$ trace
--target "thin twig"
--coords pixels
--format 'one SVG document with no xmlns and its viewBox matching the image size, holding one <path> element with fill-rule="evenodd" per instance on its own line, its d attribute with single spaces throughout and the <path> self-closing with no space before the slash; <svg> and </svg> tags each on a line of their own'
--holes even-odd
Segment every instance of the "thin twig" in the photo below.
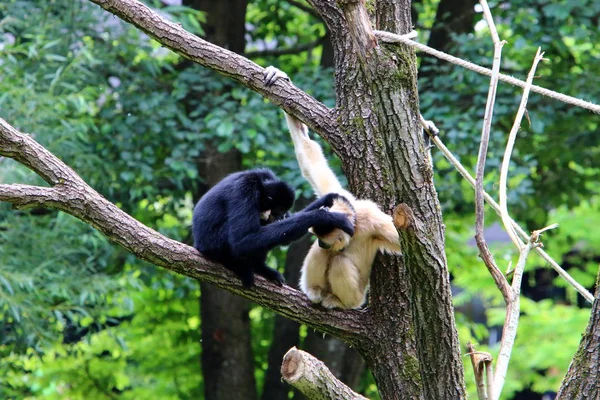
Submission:
<svg viewBox="0 0 600 400">
<path fill-rule="evenodd" d="M 523 244 L 512 226 L 507 206 L 507 178 L 510 161 L 516 138 L 526 107 L 530 90 L 538 63 L 543 59 L 543 54 L 539 46 L 527 79 L 526 84 L 518 110 L 511 131 L 510 131 L 501 167 L 499 189 L 499 202 L 501 210 L 501 218 L 505 228 L 514 245 L 521 251 Z"/>
<path fill-rule="evenodd" d="M 493 386 L 495 397 L 491 397 L 492 400 L 497 400 L 501 393 L 505 380 L 507 370 L 517 331 L 520 313 L 520 288 L 523 271 L 530 251 L 535 245 L 530 239 L 522 249 L 514 272 L 511 290 L 511 298 L 507 305 L 506 315 L 502 333 L 502 338 L 499 352 L 496 363 L 496 370 L 494 375 Z"/>
<path fill-rule="evenodd" d="M 594 296 L 573 278 L 549 255 L 540 247 L 535 248 L 536 253 L 549 263 L 551 267 L 583 297 L 591 304 L 594 300 Z M 475 189 L 475 180 L 460 162 L 444 144 L 440 139 L 438 135 L 431 138 L 433 143 L 437 146 L 446 158 L 457 170 L 470 185 Z M 484 199 L 499 216 L 500 214 L 500 206 L 488 193 L 484 191 Z M 526 241 L 529 236 L 514 220 L 511 220 L 513 227 L 522 238 Z"/>
<path fill-rule="evenodd" d="M 498 268 L 486 242 L 484 235 L 484 206 L 483 185 L 485 166 L 492 120 L 500 67 L 502 47 L 506 42 L 500 41 L 490 12 L 486 2 L 482 0 L 481 3 L 483 7 L 485 17 L 491 32 L 494 43 L 494 52 L 493 65 L 483 123 L 476 171 L 475 202 L 476 225 L 475 228 L 475 239 L 480 252 L 481 257 L 501 292 L 506 302 L 508 302 L 510 294 L 508 283 Z"/>
<path fill-rule="evenodd" d="M 509 362 L 517 331 L 520 313 L 520 294 L 522 278 L 527 259 L 531 250 L 542 246 L 538 241 L 541 233 L 550 229 L 557 227 L 556 223 L 541 229 L 533 231 L 530 237 L 520 253 L 519 259 L 515 268 L 511 288 L 512 296 L 507 306 L 507 310 L 502 335 L 501 343 L 496 365 L 496 371 L 493 381 L 493 391 L 495 396 L 490 395 L 490 399 L 495 400 L 499 398 L 502 388 L 504 384 Z"/>
<path fill-rule="evenodd" d="M 471 360 L 475 378 L 478 398 L 480 400 L 486 400 L 491 398 L 491 391 L 492 381 L 490 373 L 492 366 L 492 361 L 493 359 L 490 353 L 476 351 L 474 346 L 470 341 L 467 345 L 468 354 Z"/>
</svg>

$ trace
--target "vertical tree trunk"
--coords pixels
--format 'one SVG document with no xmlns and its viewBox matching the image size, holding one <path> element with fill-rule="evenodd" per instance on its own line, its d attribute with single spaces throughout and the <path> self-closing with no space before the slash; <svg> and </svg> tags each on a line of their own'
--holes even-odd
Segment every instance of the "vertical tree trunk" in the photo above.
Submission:
<svg viewBox="0 0 600 400">
<path fill-rule="evenodd" d="M 405 203 L 413 213 L 412 224 L 400 233 L 404 258 L 380 257 L 372 272 L 370 303 L 374 327 L 373 336 L 355 343 L 374 375 L 381 395 L 386 399 L 404 398 L 453 399 L 465 398 L 463 371 L 452 305 L 449 277 L 444 250 L 444 227 L 419 121 L 416 64 L 414 51 L 407 47 L 378 44 L 365 17 L 366 12 L 362 1 L 347 0 L 338 2 L 348 25 L 346 30 L 332 9 L 322 10 L 324 19 L 330 27 L 335 55 L 337 107 L 340 131 L 330 136 L 331 145 L 340 156 L 351 187 L 357 196 L 374 200 L 387 212 L 399 203 Z M 382 0 L 375 3 L 375 18 L 377 29 L 398 33 L 407 33 L 411 30 L 410 0 Z"/>
<path fill-rule="evenodd" d="M 200 299 L 202 351 L 201 358 L 206 400 L 228 400 L 243 395 L 244 399 L 252 400 L 257 398 L 254 374 L 254 358 L 251 343 L 251 334 L 248 314 L 250 306 L 247 300 L 206 283 L 200 283 L 201 293 Z M 225 153 L 207 149 L 203 157 L 206 161 L 202 169 L 207 185 L 212 186 L 229 173 L 241 170 L 241 154 L 235 150 Z"/>
<path fill-rule="evenodd" d="M 578 399 L 596 399 L 600 398 L 600 270 L 596 282 L 595 299 L 592 308 L 591 317 L 585 333 L 582 338 L 580 345 L 574 357 L 558 392 L 557 399 L 563 400 Z"/>
<path fill-rule="evenodd" d="M 227 400 L 241 397 L 252 400 L 257 398 L 256 385 L 254 374 L 254 358 L 251 342 L 251 334 L 248 314 L 250 306 L 247 300 L 205 283 L 201 283 L 200 312 L 201 310 L 202 350 L 201 362 L 203 373 L 206 400 Z M 198 0 L 184 0 L 184 5 L 207 12 L 207 22 L 203 26 L 208 40 L 216 44 L 242 54 L 245 47 L 245 17 L 247 0 L 226 0 L 220 1 Z M 241 154 L 235 150 L 220 154 L 210 143 L 202 156 L 204 160 L 199 167 L 207 185 L 212 187 L 228 174 L 242 169 Z"/>
</svg>

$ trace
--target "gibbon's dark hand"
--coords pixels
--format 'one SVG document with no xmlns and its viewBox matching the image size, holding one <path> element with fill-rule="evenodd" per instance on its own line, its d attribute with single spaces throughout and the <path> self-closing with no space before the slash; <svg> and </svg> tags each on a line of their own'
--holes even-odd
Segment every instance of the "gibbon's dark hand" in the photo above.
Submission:
<svg viewBox="0 0 600 400">
<path fill-rule="evenodd" d="M 342 230 L 352 237 L 354 234 L 354 225 L 350 221 L 344 214 L 336 212 L 331 212 L 325 209 L 322 209 L 315 211 L 319 215 L 320 221 L 313 226 L 315 231 L 324 232 L 329 232 L 337 228 Z"/>
<path fill-rule="evenodd" d="M 326 207 L 331 208 L 334 202 L 334 200 L 344 197 L 337 193 L 328 193 L 322 197 L 323 201 L 323 205 Z"/>
</svg>

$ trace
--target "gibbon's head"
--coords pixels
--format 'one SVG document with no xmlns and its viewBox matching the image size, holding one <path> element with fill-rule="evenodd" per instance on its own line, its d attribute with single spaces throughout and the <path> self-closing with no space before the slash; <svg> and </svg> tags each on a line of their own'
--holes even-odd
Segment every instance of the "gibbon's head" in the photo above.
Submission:
<svg viewBox="0 0 600 400">
<path fill-rule="evenodd" d="M 319 246 L 324 249 L 336 252 L 343 252 L 350 242 L 351 238 L 347 233 L 340 229 L 335 229 L 329 232 L 325 233 L 318 232 L 311 228 L 310 231 L 317 236 L 318 240 Z M 356 212 L 350 201 L 341 196 L 334 200 L 332 206 L 328 209 L 333 212 L 338 212 L 344 214 L 352 224 L 354 227 L 356 223 Z"/>
<path fill-rule="evenodd" d="M 284 219 L 290 216 L 289 210 L 292 206 L 294 202 L 294 192 L 288 184 L 278 179 L 267 179 L 262 182 L 262 188 L 260 202 L 260 215 L 261 225 L 265 225 L 275 221 Z"/>
</svg>

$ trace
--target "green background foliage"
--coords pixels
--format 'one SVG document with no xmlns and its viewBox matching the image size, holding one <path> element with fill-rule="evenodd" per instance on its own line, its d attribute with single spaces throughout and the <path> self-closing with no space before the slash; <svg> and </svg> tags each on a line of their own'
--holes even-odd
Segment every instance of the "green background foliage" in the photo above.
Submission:
<svg viewBox="0 0 600 400">
<path fill-rule="evenodd" d="M 203 182 L 197 167 L 208 142 L 216 143 L 219 151 L 240 150 L 244 167 L 269 166 L 306 197 L 311 192 L 299 173 L 280 110 L 253 93 L 201 67 L 180 68 L 182 60 L 136 30 L 88 2 L 8 0 L 0 4 L 0 116 L 34 138 L 76 170 L 90 185 L 137 219 L 174 239 L 188 242 L 193 200 Z M 13 211 L 6 203 L 0 206 L 0 398 L 80 399 L 201 398 L 199 288 L 196 281 L 165 272 L 140 261 L 110 243 L 92 228 L 61 212 L 42 210 Z M 589 112 L 532 94 L 527 119 L 520 131 L 511 172 L 509 206 L 518 220 L 533 229 L 558 221 L 561 229 L 543 236 L 547 249 L 581 283 L 592 289 L 599 261 L 600 235 L 594 228 L 600 224 L 598 118 Z M 592 0 L 555 2 L 539 1 L 511 1 L 493 9 L 501 37 L 509 40 L 503 51 L 503 71 L 524 78 L 538 46 L 542 47 L 550 61 L 539 66 L 537 84 L 581 98 L 598 101 L 600 40 L 597 28 L 600 3 Z M 479 342 L 479 349 L 497 354 L 497 343 L 492 340 L 505 317 L 501 297 L 473 247 L 473 191 L 434 149 L 437 186 L 446 222 L 448 264 L 452 275 L 461 344 Z M 590 310 L 572 290 L 550 273 L 550 290 L 543 299 L 522 298 L 522 316 L 505 389 L 506 398 L 525 388 L 539 393 L 557 389 L 587 322 Z M 489 79 L 452 65 L 434 62 L 422 70 L 420 106 L 425 117 L 435 120 L 444 141 L 469 169 L 473 169 Z M 310 15 L 283 1 L 262 0 L 249 3 L 247 18 L 250 52 L 274 45 L 286 48 L 324 38 L 325 26 Z M 334 105 L 332 71 L 320 68 L 321 46 L 309 51 L 276 58 L 264 55 L 254 59 L 261 65 L 277 64 L 293 76 L 295 84 L 330 106 Z M 500 84 L 490 147 L 486 190 L 495 195 L 501 154 L 520 98 L 520 90 Z M 273 313 L 254 305 L 250 313 L 257 382 L 261 390 L 274 326 Z M 477 24 L 474 33 L 454 36 L 453 54 L 489 66 L 493 48 L 486 28 Z M 0 158 L 0 182 L 42 184 L 40 178 L 11 160 Z M 184 7 L 163 7 L 162 12 L 200 35 L 204 14 Z M 423 41 L 434 20 L 437 1 L 416 3 Z M 492 244 L 499 265 L 516 262 L 516 252 L 504 242 Z M 536 271 L 549 269 L 540 259 L 533 257 L 528 264 L 527 287 L 540 286 Z M 281 267 L 285 254 L 285 250 L 273 252 L 269 264 Z M 364 380 L 363 391 L 370 397 L 377 396 L 371 377 Z M 473 394 L 471 367 L 466 362 L 467 381 Z M 499 221 L 491 213 L 487 215 L 488 225 Z M 332 154 L 328 157 L 339 172 L 339 164 Z"/>
</svg>

